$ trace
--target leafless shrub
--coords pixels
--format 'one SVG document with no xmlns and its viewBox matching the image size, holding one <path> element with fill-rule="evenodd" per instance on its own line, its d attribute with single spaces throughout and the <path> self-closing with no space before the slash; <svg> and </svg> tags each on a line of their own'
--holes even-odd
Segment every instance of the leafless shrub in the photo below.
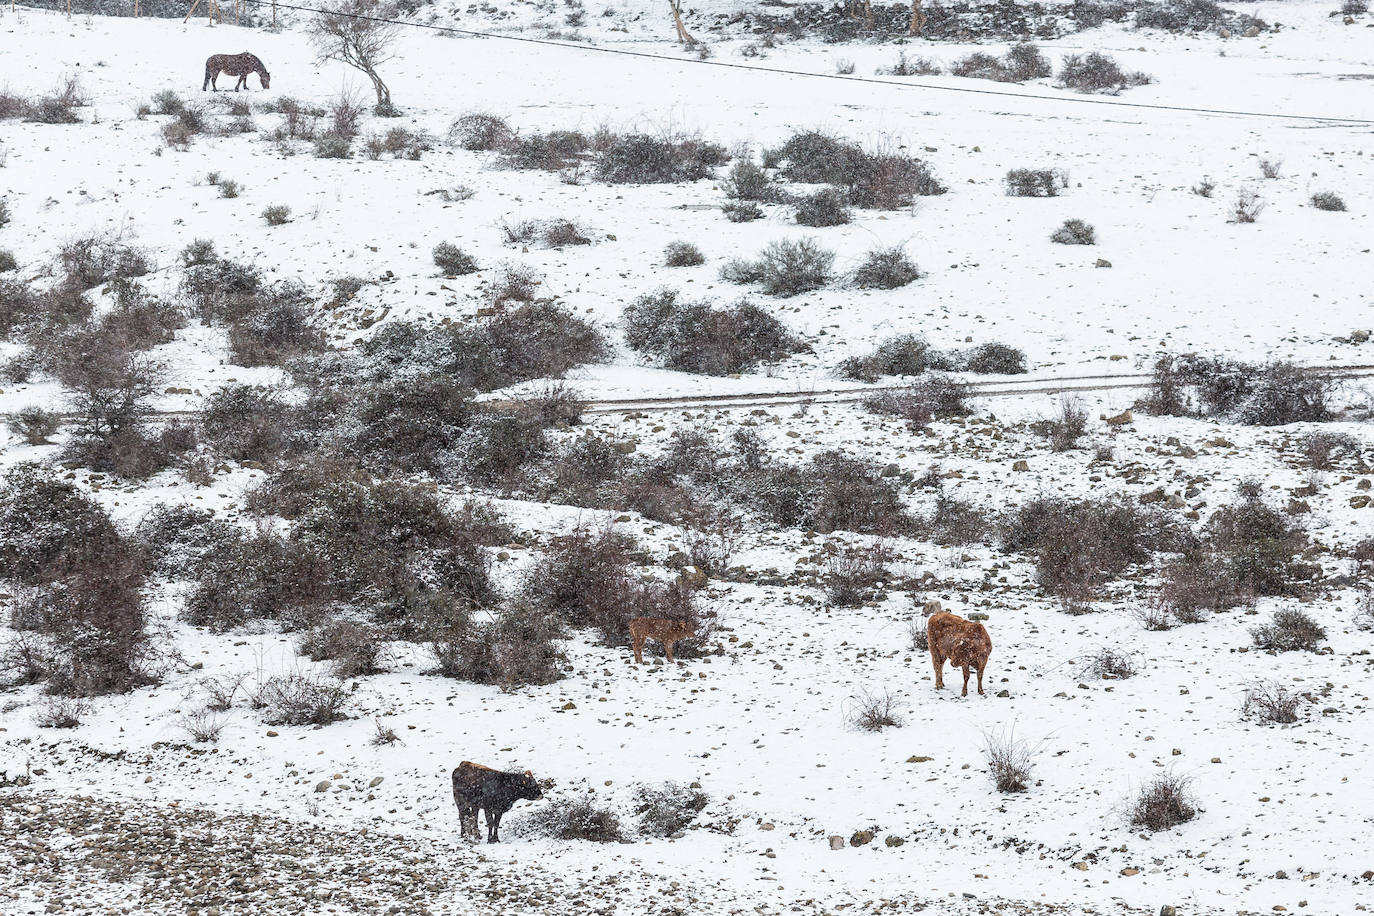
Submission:
<svg viewBox="0 0 1374 916">
<path fill-rule="evenodd" d="M 304 674 L 290 674 L 270 678 L 260 686 L 254 701 L 262 706 L 267 724 L 292 726 L 311 725 L 326 725 L 344 718 L 342 711 L 349 692 L 341 682 Z"/>
<path fill-rule="evenodd" d="M 1003 60 L 985 52 L 976 52 L 950 64 L 950 73 L 955 76 L 993 80 L 1003 82 L 1021 82 L 1050 76 L 1052 72 L 1051 62 L 1040 53 L 1035 44 L 1024 43 L 1011 47 Z"/>
<path fill-rule="evenodd" d="M 1319 210 L 1331 212 L 1344 212 L 1347 208 L 1345 202 L 1337 193 L 1330 191 L 1316 192 L 1311 196 L 1310 201 L 1313 207 Z"/>
<path fill-rule="evenodd" d="M 1233 206 L 1232 215 L 1232 222 L 1244 224 L 1249 224 L 1257 221 L 1265 206 L 1256 193 L 1248 190 L 1240 193 Z"/>
<path fill-rule="evenodd" d="M 1302 699 L 1301 695 L 1290 691 L 1278 681 L 1268 681 L 1255 684 L 1247 688 L 1242 705 L 1242 715 L 1275 724 L 1291 724 L 1299 721 L 1298 709 Z"/>
<path fill-rule="evenodd" d="M 854 271 L 853 282 L 860 288 L 894 289 L 910 284 L 922 276 L 916 264 L 908 256 L 901 246 L 874 249 L 867 254 L 863 263 Z"/>
<path fill-rule="evenodd" d="M 890 727 L 900 727 L 905 724 L 900 712 L 903 702 L 888 689 L 884 688 L 881 692 L 871 692 L 865 689 L 858 694 L 849 698 L 846 718 L 850 726 L 864 731 L 877 732 Z"/>
<path fill-rule="evenodd" d="M 1177 774 L 1166 772 L 1158 775 L 1144 785 L 1138 793 L 1132 805 L 1130 822 L 1132 826 L 1155 832 L 1171 829 L 1191 821 L 1197 814 L 1196 804 L 1192 796 L 1190 780 Z"/>
<path fill-rule="evenodd" d="M 319 12 L 307 25 L 307 31 L 321 61 L 331 60 L 343 63 L 360 71 L 371 81 L 376 95 L 376 114 L 392 117 L 396 112 L 389 88 L 378 73 L 378 68 L 393 57 L 392 50 L 399 35 L 399 26 L 395 22 L 398 12 L 394 5 L 383 0 L 338 0 L 326 10 Z"/>
<path fill-rule="evenodd" d="M 824 578 L 828 603 L 837 607 L 855 607 L 872 597 L 875 591 L 890 575 L 887 565 L 891 555 L 887 547 L 881 543 L 868 545 L 829 541 L 824 545 L 827 555 Z"/>
<path fill-rule="evenodd" d="M 670 369 L 716 375 L 725 375 L 748 371 L 762 362 L 777 361 L 806 348 L 804 344 L 770 313 L 746 300 L 727 308 L 716 308 L 708 303 L 680 301 L 676 291 L 665 288 L 639 297 L 626 307 L 622 321 L 627 342 L 633 350 L 659 358 Z"/>
<path fill-rule="evenodd" d="M 1099 52 L 1090 52 L 1085 55 L 1065 55 L 1059 78 L 1059 85 L 1086 93 L 1097 93 L 1102 92 L 1116 94 L 1129 87 L 1149 84 L 1152 80 L 1150 76 L 1142 72 L 1128 73 L 1122 70 L 1113 58 Z"/>
<path fill-rule="evenodd" d="M 674 267 L 680 267 L 699 266 L 705 262 L 705 258 L 698 247 L 690 243 L 678 240 L 670 243 L 665 250 L 665 266 Z"/>
<path fill-rule="evenodd" d="M 1294 651 L 1316 651 L 1326 638 L 1326 631 L 1313 617 L 1298 608 L 1282 608 L 1275 611 L 1270 623 L 1252 628 L 1251 633 L 1255 647 L 1279 652 Z"/>
<path fill-rule="evenodd" d="M 1215 182 L 1205 175 L 1199 182 L 1191 188 L 1192 193 L 1204 198 L 1211 198 L 1212 194 L 1216 187 Z"/>
<path fill-rule="evenodd" d="M 1254 364 L 1190 354 L 1182 356 L 1163 356 L 1155 363 L 1150 396 L 1145 405 L 1150 412 L 1158 414 L 1220 418 L 1253 425 L 1276 426 L 1299 422 L 1319 422 L 1331 419 L 1330 400 L 1336 388 L 1333 379 L 1289 363 Z"/>
<path fill-rule="evenodd" d="M 262 211 L 263 220 L 270 226 L 280 226 L 290 221 L 290 216 L 291 212 L 290 208 L 284 205 L 270 205 Z"/>
<path fill-rule="evenodd" d="M 924 428 L 936 419 L 967 415 L 973 412 L 968 403 L 968 386 L 948 376 L 932 374 L 903 387 L 883 390 L 872 395 L 864 401 L 865 408 L 874 412 L 902 418 L 914 429 Z"/>
<path fill-rule="evenodd" d="M 69 729 L 78 727 L 83 717 L 90 712 L 90 704 L 84 700 L 68 697 L 49 697 L 42 701 L 36 710 L 34 718 L 35 724 L 43 728 Z"/>
<path fill-rule="evenodd" d="M 1355 626 L 1362 630 L 1374 630 L 1374 590 L 1364 589 L 1361 594 L 1354 617 Z"/>
<path fill-rule="evenodd" d="M 472 151 L 492 151 L 501 149 L 515 139 L 515 133 L 503 119 L 488 113 L 474 112 L 461 116 L 449 129 L 449 139 L 465 149 Z"/>
<path fill-rule="evenodd" d="M 1276 179 L 1282 176 L 1282 160 L 1271 160 L 1263 158 L 1259 160 L 1259 166 L 1262 176 L 1266 179 Z"/>
<path fill-rule="evenodd" d="M 495 307 L 511 302 L 534 302 L 535 292 L 543 280 L 534 268 L 518 263 L 508 262 L 499 266 L 492 277 L 488 289 L 488 299 Z"/>
<path fill-rule="evenodd" d="M 1308 436 L 1303 445 L 1302 449 L 1304 456 L 1311 467 L 1318 470 L 1331 470 L 1339 459 L 1359 454 L 1362 447 L 1360 440 L 1348 434 L 1319 431 Z"/>
<path fill-rule="evenodd" d="M 1096 241 L 1095 228 L 1081 219 L 1068 219 L 1051 234 L 1051 242 L 1067 245 L 1094 245 Z"/>
<path fill-rule="evenodd" d="M 1173 629 L 1175 622 L 1167 605 L 1159 602 L 1147 602 L 1136 606 L 1130 611 L 1146 630 L 1157 632 L 1167 631 Z"/>
<path fill-rule="evenodd" d="M 914 618 L 908 622 L 907 629 L 911 650 L 920 653 L 929 652 L 929 646 L 927 628 L 927 620 L 923 618 Z"/>
<path fill-rule="evenodd" d="M 374 718 L 374 733 L 369 742 L 372 746 L 388 746 L 399 743 L 404 746 L 404 742 L 393 728 L 382 723 L 381 718 Z"/>
<path fill-rule="evenodd" d="M 234 700 L 241 689 L 247 677 L 246 671 L 235 674 L 211 677 L 201 680 L 199 686 L 207 698 L 206 708 L 211 711 L 223 712 L 232 708 Z"/>
<path fill-rule="evenodd" d="M 1023 740 L 1017 739 L 1011 730 L 1000 733 L 990 731 L 985 733 L 983 753 L 991 776 L 998 793 L 1018 793 L 1026 791 L 1030 784 L 1035 749 Z"/>
<path fill-rule="evenodd" d="M 386 639 L 384 631 L 373 625 L 337 618 L 323 621 L 303 637 L 300 644 L 300 651 L 314 661 L 329 660 L 333 662 L 333 675 L 341 680 L 379 673 L 381 669 L 379 663 Z"/>
<path fill-rule="evenodd" d="M 1008 195 L 1018 197 L 1056 197 L 1068 184 L 1067 176 L 1062 170 L 1017 168 L 1008 171 L 1005 180 Z"/>
<path fill-rule="evenodd" d="M 905 51 L 901 51 L 897 60 L 891 67 L 879 68 L 874 72 L 880 75 L 886 75 L 902 77 L 907 76 L 919 76 L 938 75 L 943 72 L 939 64 L 930 58 L 920 57 L 908 58 Z"/>
<path fill-rule="evenodd" d="M 513 244 L 528 244 L 538 242 L 549 248 L 559 248 L 568 246 L 591 245 L 592 239 L 572 221 L 565 218 L 554 218 L 546 220 L 525 220 L 513 226 L 505 225 L 503 229 L 507 242 Z"/>
<path fill-rule="evenodd" d="M 634 796 L 634 812 L 639 818 L 641 832 L 647 835 L 666 838 L 678 835 L 690 827 L 700 813 L 708 805 L 709 797 L 696 782 L 689 785 L 680 783 L 666 782 L 659 785 L 641 785 L 636 788 Z"/>
<path fill-rule="evenodd" d="M 1065 397 L 1061 399 L 1058 416 L 1049 422 L 1047 431 L 1052 451 L 1057 452 L 1068 451 L 1078 447 L 1079 441 L 1086 432 L 1088 416 L 1081 399 Z"/>
<path fill-rule="evenodd" d="M 212 743 L 217 741 L 225 725 L 214 712 L 208 709 L 204 709 L 185 714 L 178 721 L 179 727 L 183 730 L 197 743 Z"/>
<path fill-rule="evenodd" d="M 8 423 L 23 439 L 27 445 L 39 445 L 48 444 L 50 437 L 56 433 L 60 425 L 60 419 L 58 415 L 37 406 L 29 406 L 21 409 L 8 419 Z"/>
<path fill-rule="evenodd" d="M 765 160 L 779 163 L 784 177 L 794 182 L 830 184 L 845 191 L 851 205 L 859 208 L 893 210 L 909 207 L 917 196 L 933 196 L 945 193 L 948 189 L 934 177 L 926 163 L 897 151 L 879 150 L 871 152 L 855 144 L 818 131 L 807 131 L 793 135 L 779 149 L 765 152 Z"/>
<path fill-rule="evenodd" d="M 1082 660 L 1080 670 L 1081 676 L 1110 680 L 1125 680 L 1138 674 L 1136 657 L 1110 646 L 1104 646 Z"/>
<path fill-rule="evenodd" d="M 611 808 L 600 806 L 593 795 L 588 794 L 577 798 L 562 800 L 558 803 L 546 805 L 527 816 L 522 823 L 521 832 L 565 841 L 578 840 L 602 843 L 624 842 L 628 840 L 617 814 Z"/>
</svg>

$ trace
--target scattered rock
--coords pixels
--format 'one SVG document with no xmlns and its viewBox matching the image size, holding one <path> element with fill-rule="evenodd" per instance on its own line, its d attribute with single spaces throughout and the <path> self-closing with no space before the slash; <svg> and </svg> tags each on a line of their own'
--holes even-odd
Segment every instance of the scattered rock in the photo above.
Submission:
<svg viewBox="0 0 1374 916">
<path fill-rule="evenodd" d="M 874 840 L 875 836 L 874 832 L 870 830 L 862 830 L 854 832 L 849 841 L 850 845 L 854 847 L 858 847 L 866 845 L 870 843 Z"/>
<path fill-rule="evenodd" d="M 829 845 L 832 850 L 840 850 L 844 848 L 845 844 L 843 837 L 839 835 L 831 835 L 829 838 Z"/>
<path fill-rule="evenodd" d="M 332 783 L 328 780 L 322 780 L 316 784 L 314 790 L 317 793 L 321 793 L 326 792 L 330 787 Z"/>
<path fill-rule="evenodd" d="M 1012 466 L 1012 471 L 1017 472 L 1028 472 L 1030 468 L 1027 460 L 1022 459 L 1014 462 Z"/>
</svg>

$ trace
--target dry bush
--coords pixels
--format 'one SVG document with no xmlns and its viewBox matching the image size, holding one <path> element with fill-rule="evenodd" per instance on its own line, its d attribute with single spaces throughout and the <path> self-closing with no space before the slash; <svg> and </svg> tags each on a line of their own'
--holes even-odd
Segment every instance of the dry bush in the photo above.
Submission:
<svg viewBox="0 0 1374 916">
<path fill-rule="evenodd" d="M 804 238 L 797 240 L 781 240 L 770 243 L 760 254 L 758 261 L 759 281 L 767 294 L 780 297 L 789 297 L 824 287 L 830 280 L 834 253 L 821 247 L 812 239 Z"/>
<path fill-rule="evenodd" d="M 340 681 L 303 674 L 290 674 L 272 677 L 260 684 L 253 698 L 254 705 L 263 710 L 266 724 L 288 726 L 327 725 L 345 718 L 342 712 L 348 696 L 348 689 Z"/>
<path fill-rule="evenodd" d="M 216 519 L 213 511 L 182 505 L 158 504 L 138 522 L 131 539 L 143 554 L 148 567 L 152 573 L 170 578 L 195 578 L 208 556 L 242 538 L 242 531 L 236 523 Z"/>
<path fill-rule="evenodd" d="M 746 300 L 722 310 L 707 303 L 679 301 L 677 291 L 664 289 L 638 297 L 625 310 L 622 321 L 627 342 L 632 349 L 659 359 L 667 369 L 715 375 L 727 375 L 748 371 L 760 363 L 777 361 L 807 348 L 777 318 Z"/>
<path fill-rule="evenodd" d="M 1331 470 L 1340 459 L 1360 454 L 1363 445 L 1360 440 L 1350 434 L 1319 431 L 1308 436 L 1302 446 L 1303 455 L 1311 467 L 1318 470 Z"/>
<path fill-rule="evenodd" d="M 856 607 L 873 597 L 876 591 L 891 576 L 887 566 L 891 553 L 883 543 L 868 545 L 830 541 L 825 544 L 826 560 L 823 576 L 828 604 L 837 607 Z"/>
<path fill-rule="evenodd" d="M 998 792 L 1007 793 L 1018 793 L 1026 791 L 1030 784 L 1035 749 L 1023 740 L 1016 739 L 1013 732 L 1009 730 L 1003 733 L 985 732 L 983 751 L 990 775 Z"/>
<path fill-rule="evenodd" d="M 910 648 L 912 652 L 924 653 L 929 651 L 929 644 L 926 618 L 916 618 L 909 621 L 907 628 Z M 922 604 L 918 599 L 917 604 Z"/>
<path fill-rule="evenodd" d="M 1153 550 L 1179 550 L 1186 545 L 1186 531 L 1168 517 L 1122 498 L 1078 499 L 1063 497 L 1039 497 L 1010 512 L 1002 522 L 1001 545 L 1004 552 L 1023 552 L 1035 554 L 1038 581 L 1046 591 L 1062 598 L 1088 600 L 1102 584 L 1132 567 L 1149 561 Z"/>
<path fill-rule="evenodd" d="M 256 463 L 271 466 L 298 449 L 302 431 L 295 411 L 275 389 L 232 383 L 206 396 L 198 418 L 198 425 L 202 441 L 218 456 L 231 461 Z"/>
<path fill-rule="evenodd" d="M 1009 170 L 1005 178 L 1006 189 L 1009 196 L 1022 197 L 1056 197 L 1068 184 L 1068 178 L 1062 170 L 1017 168 Z"/>
<path fill-rule="evenodd" d="M 724 148 L 718 144 L 691 137 L 656 137 L 640 133 L 612 137 L 599 154 L 596 165 L 596 178 L 609 183 L 644 184 L 695 181 L 711 176 L 714 168 L 729 160 Z"/>
<path fill-rule="evenodd" d="M 556 804 L 547 805 L 526 816 L 521 823 L 521 832 L 563 841 L 578 840 L 602 843 L 619 843 L 628 841 L 617 814 L 609 808 L 600 806 L 593 795 L 588 794 L 578 798 L 563 800 Z"/>
<path fill-rule="evenodd" d="M 865 690 L 849 698 L 846 719 L 851 727 L 864 731 L 877 732 L 890 727 L 900 727 L 905 724 L 901 712 L 903 702 L 888 689 L 884 688 L 881 692 L 872 692 Z"/>
<path fill-rule="evenodd" d="M 924 428 L 936 419 L 967 415 L 973 412 L 967 401 L 968 386 L 948 376 L 933 374 L 902 387 L 884 390 L 874 394 L 864 401 L 865 408 L 873 412 L 903 418 L 913 430 Z"/>
<path fill-rule="evenodd" d="M 664 262 L 667 267 L 683 267 L 698 266 L 705 263 L 705 257 L 697 246 L 687 242 L 678 240 L 669 243 L 665 249 Z"/>
<path fill-rule="evenodd" d="M 1202 550 L 1212 558 L 1238 593 L 1275 596 L 1279 595 L 1300 596 L 1308 590 L 1311 581 L 1320 575 L 1320 566 L 1300 561 L 1299 554 L 1308 547 L 1308 539 L 1302 528 L 1285 514 L 1263 503 L 1257 485 L 1249 482 L 1242 487 L 1242 499 L 1238 503 L 1218 509 L 1204 525 Z"/>
<path fill-rule="evenodd" d="M 853 283 L 860 288 L 894 289 L 910 284 L 922 276 L 917 266 L 900 246 L 874 249 L 867 254 L 864 261 L 853 273 Z"/>
<path fill-rule="evenodd" d="M 539 243 L 548 248 L 558 248 L 593 244 L 591 238 L 573 222 L 565 218 L 554 218 L 545 220 L 525 220 L 513 226 L 503 225 L 503 231 L 508 244 L 524 244 Z"/>
<path fill-rule="evenodd" d="M 1254 425 L 1273 426 L 1299 422 L 1319 422 L 1331 419 L 1333 415 L 1329 402 L 1336 388 L 1335 380 L 1288 363 L 1254 364 L 1190 354 L 1182 356 L 1162 356 L 1155 363 L 1150 395 L 1144 405 L 1151 413 L 1180 416 L 1200 416 Z"/>
<path fill-rule="evenodd" d="M 30 406 L 21 409 L 7 419 L 8 425 L 29 445 L 39 445 L 48 444 L 50 437 L 56 433 L 60 427 L 60 419 L 58 415 L 37 406 Z"/>
<path fill-rule="evenodd" d="M 279 226 L 291 221 L 290 220 L 291 209 L 287 206 L 278 204 L 279 205 L 268 205 L 262 212 L 262 216 L 267 225 L 272 226 Z"/>
<path fill-rule="evenodd" d="M 535 269 L 527 265 L 509 262 L 498 266 L 490 281 L 487 292 L 488 299 L 493 306 L 500 307 L 512 302 L 529 303 L 534 301 L 536 291 L 542 282 L 542 278 Z"/>
<path fill-rule="evenodd" d="M 1282 160 L 1271 160 L 1261 158 L 1258 163 L 1262 176 L 1266 179 L 1276 179 L 1281 177 L 1283 164 Z"/>
<path fill-rule="evenodd" d="M 430 646 L 438 663 L 437 672 L 448 677 L 501 687 L 506 690 L 525 685 L 546 685 L 563 677 L 564 656 L 556 642 L 562 635 L 562 627 L 552 613 L 526 602 L 517 602 L 495 613 L 491 622 L 462 629 L 440 629 L 431 635 Z"/>
<path fill-rule="evenodd" d="M 1079 441 L 1086 433 L 1088 415 L 1081 400 L 1064 396 L 1061 400 L 1058 416 L 1048 422 L 1047 434 L 1050 441 L 1051 450 L 1058 453 L 1078 448 Z"/>
<path fill-rule="evenodd" d="M 1256 647 L 1277 652 L 1298 651 L 1317 651 L 1326 637 L 1326 631 L 1312 616 L 1297 608 L 1282 608 L 1275 611 L 1269 623 L 1251 629 L 1251 636 Z"/>
<path fill-rule="evenodd" d="M 305 635 L 300 641 L 299 650 L 313 661 L 333 661 L 332 672 L 336 678 L 347 679 L 379 673 L 381 656 L 387 636 L 384 630 L 376 626 L 345 619 L 334 618 L 323 621 Z"/>
<path fill-rule="evenodd" d="M 1205 613 L 1252 602 L 1254 595 L 1229 575 L 1220 561 L 1202 556 L 1187 556 L 1165 567 L 1160 591 L 1156 602 L 1172 621 L 1183 624 L 1198 623 L 1205 619 Z"/>
<path fill-rule="evenodd" d="M 1080 676 L 1109 680 L 1125 680 L 1138 674 L 1138 664 L 1134 655 L 1109 646 L 1104 646 L 1082 660 L 1080 667 Z"/>
<path fill-rule="evenodd" d="M 1345 202 L 1337 193 L 1329 191 L 1315 193 L 1311 196 L 1310 201 L 1313 207 L 1319 210 L 1331 212 L 1344 212 L 1347 208 Z"/>
<path fill-rule="evenodd" d="M 250 367 L 282 364 L 293 358 L 323 352 L 327 347 L 327 337 L 317 318 L 307 290 L 300 286 L 284 283 L 259 294 L 251 310 L 230 322 L 228 338 L 230 357 L 236 364 Z"/>
<path fill-rule="evenodd" d="M 919 76 L 938 75 L 942 74 L 942 69 L 937 62 L 929 58 L 923 57 L 908 58 L 905 51 L 901 51 L 897 60 L 890 68 L 879 68 L 874 72 L 879 75 L 902 76 Z"/>
<path fill-rule="evenodd" d="M 591 146 L 591 141 L 580 133 L 572 131 L 553 131 L 546 134 L 533 134 L 525 136 L 512 136 L 502 142 L 500 149 L 502 164 L 509 168 L 524 170 L 537 169 L 551 171 L 558 171 L 575 166 L 585 159 Z"/>
<path fill-rule="evenodd" d="M 1123 71 L 1112 57 L 1098 52 L 1090 52 L 1085 55 L 1068 55 L 1064 57 L 1059 77 L 1059 86 L 1085 93 L 1105 93 L 1116 94 L 1129 87 L 1149 84 L 1152 80 L 1150 76 L 1142 72 L 1128 73 Z"/>
<path fill-rule="evenodd" d="M 769 203 L 781 202 L 785 197 L 784 193 L 772 182 L 767 173 L 750 159 L 742 158 L 735 162 L 727 176 L 720 184 L 728 199 L 735 201 Z"/>
<path fill-rule="evenodd" d="M 247 677 L 246 673 L 241 672 L 234 675 L 225 675 L 206 678 L 201 680 L 198 685 L 206 696 L 206 709 L 213 711 L 222 712 L 227 711 L 233 707 L 234 699 L 239 693 Z"/>
<path fill-rule="evenodd" d="M 1225 27 L 1234 34 L 1240 34 L 1253 26 L 1262 29 L 1268 28 L 1263 21 L 1246 14 L 1235 14 L 1219 5 L 1215 0 L 1161 0 L 1161 2 L 1147 2 L 1136 10 L 1135 28 L 1154 28 L 1176 33 L 1187 32 L 1217 31 Z"/>
<path fill-rule="evenodd" d="M 1171 829 L 1191 821 L 1197 814 L 1196 803 L 1193 798 L 1189 778 L 1166 772 L 1158 775 L 1143 786 L 1132 803 L 1130 822 L 1132 826 L 1155 832 Z"/>
<path fill-rule="evenodd" d="M 821 132 L 809 131 L 793 135 L 778 149 L 767 154 L 782 164 L 781 173 L 787 180 L 810 184 L 829 184 L 845 191 L 852 206 L 867 209 L 900 209 L 910 206 L 917 196 L 931 196 L 945 193 L 948 189 L 937 180 L 923 161 L 897 153 L 868 152 L 858 145 Z"/>
<path fill-rule="evenodd" d="M 1081 219 L 1068 219 L 1057 229 L 1051 235 L 1051 242 L 1067 245 L 1094 245 L 1096 241 L 1095 229 Z"/>
<path fill-rule="evenodd" d="M 1268 681 L 1251 685 L 1245 692 L 1241 711 L 1243 717 L 1251 717 L 1274 724 L 1290 724 L 1298 722 L 1300 717 L 1298 711 L 1303 696 L 1288 690 L 1286 686 L 1277 681 Z"/>
<path fill-rule="evenodd" d="M 77 289 L 88 289 L 122 278 L 127 279 L 142 276 L 150 272 L 153 266 L 148 254 L 140 249 L 125 244 L 116 236 L 107 234 L 80 237 L 63 244 L 58 253 L 58 265 L 63 273 L 62 282 Z"/>
<path fill-rule="evenodd" d="M 392 727 L 384 725 L 379 718 L 374 718 L 374 734 L 368 742 L 373 746 L 388 746 L 399 743 L 405 745 L 403 741 Z"/>
<path fill-rule="evenodd" d="M 90 713 L 90 704 L 81 700 L 69 697 L 49 697 L 40 703 L 35 712 L 34 721 L 37 727 L 67 729 L 79 727 L 83 717 Z"/>
<path fill-rule="evenodd" d="M 195 743 L 212 743 L 217 742 L 225 724 L 213 711 L 206 709 L 196 711 L 184 714 L 178 721 L 178 725 Z"/>
<path fill-rule="evenodd" d="M 974 347 L 962 356 L 961 367 L 966 371 L 978 374 L 1010 375 L 1024 374 L 1028 371 L 1024 352 L 1017 348 L 1002 343 L 992 342 Z"/>
<path fill-rule="evenodd" d="M 1002 60 L 984 52 L 976 52 L 951 64 L 950 73 L 955 76 L 993 80 L 1003 82 L 1021 82 L 1050 76 L 1052 72 L 1050 61 L 1040 53 L 1038 47 L 1029 43 L 1022 43 L 1011 47 Z"/>
<path fill-rule="evenodd" d="M 1132 608 L 1132 614 L 1146 630 L 1154 632 L 1168 631 L 1174 627 L 1175 622 L 1168 605 L 1158 602 L 1149 602 Z"/>
<path fill-rule="evenodd" d="M 941 492 L 936 497 L 935 504 L 930 514 L 918 520 L 916 532 L 941 546 L 963 545 L 981 542 L 985 539 L 993 526 L 986 514 L 972 503 L 960 500 Z"/>
<path fill-rule="evenodd" d="M 1240 192 L 1232 208 L 1232 222 L 1243 224 L 1255 223 L 1265 208 L 1265 204 L 1254 191 L 1246 191 Z"/>
<path fill-rule="evenodd" d="M 48 124 L 74 124 L 82 121 L 75 109 L 89 105 L 89 100 L 78 78 L 74 75 L 64 77 L 52 92 L 29 102 L 23 115 L 25 120 Z"/>
<path fill-rule="evenodd" d="M 921 335 L 907 334 L 890 338 L 882 342 L 873 353 L 862 357 L 850 357 L 841 363 L 838 371 L 842 376 L 860 381 L 873 382 L 886 375 L 907 376 L 921 375 L 931 370 L 954 371 L 959 368 L 958 363 L 951 355 L 932 346 Z"/>
<path fill-rule="evenodd" d="M 848 224 L 852 221 L 852 215 L 848 208 L 848 198 L 844 191 L 833 188 L 826 188 L 804 197 L 797 204 L 795 219 L 798 224 L 810 227 L 825 227 Z"/>
<path fill-rule="evenodd" d="M 51 470 L 30 462 L 11 466 L 0 480 L 0 569 L 5 579 L 27 585 L 51 584 L 100 565 L 103 558 L 121 555 L 125 549 L 123 540 L 107 514 L 95 500 Z"/>
<path fill-rule="evenodd" d="M 495 151 L 501 149 L 515 139 L 515 133 L 504 119 L 488 113 L 473 112 L 459 117 L 449 129 L 449 139 L 463 148 L 472 151 Z"/>
<path fill-rule="evenodd" d="M 637 785 L 634 795 L 634 813 L 639 819 L 640 832 L 650 836 L 665 838 L 678 836 L 690 827 L 709 802 L 709 797 L 697 783 L 688 784 L 669 782 L 656 785 Z"/>
</svg>

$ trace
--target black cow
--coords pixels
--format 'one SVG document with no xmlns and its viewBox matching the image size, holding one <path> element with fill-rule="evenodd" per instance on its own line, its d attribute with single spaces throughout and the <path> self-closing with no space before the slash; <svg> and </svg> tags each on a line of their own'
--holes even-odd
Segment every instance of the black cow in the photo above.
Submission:
<svg viewBox="0 0 1374 916">
<path fill-rule="evenodd" d="M 542 791 L 529 770 L 522 773 L 499 771 L 464 760 L 451 772 L 454 797 L 460 815 L 461 835 L 479 841 L 477 818 L 479 808 L 485 811 L 489 843 L 497 843 L 500 818 L 520 799 L 536 800 L 542 798 Z"/>
</svg>

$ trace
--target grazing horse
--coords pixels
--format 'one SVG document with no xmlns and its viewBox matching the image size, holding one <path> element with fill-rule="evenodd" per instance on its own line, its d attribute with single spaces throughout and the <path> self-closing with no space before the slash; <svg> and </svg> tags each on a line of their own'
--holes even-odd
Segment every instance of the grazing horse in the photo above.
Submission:
<svg viewBox="0 0 1374 916">
<path fill-rule="evenodd" d="M 250 73 L 258 73 L 263 90 L 270 88 L 270 75 L 262 61 L 254 55 L 248 52 L 237 54 L 219 54 L 210 56 L 206 61 L 205 74 L 202 90 L 209 86 L 217 91 L 216 81 L 221 72 L 239 78 L 233 90 L 247 89 L 247 78 Z"/>
<path fill-rule="evenodd" d="M 536 800 L 542 798 L 542 790 L 530 772 L 502 772 L 464 760 L 451 772 L 454 798 L 460 814 L 460 827 L 463 838 L 479 839 L 477 820 L 479 810 L 485 811 L 489 843 L 497 843 L 500 819 L 519 799 Z"/>
</svg>

